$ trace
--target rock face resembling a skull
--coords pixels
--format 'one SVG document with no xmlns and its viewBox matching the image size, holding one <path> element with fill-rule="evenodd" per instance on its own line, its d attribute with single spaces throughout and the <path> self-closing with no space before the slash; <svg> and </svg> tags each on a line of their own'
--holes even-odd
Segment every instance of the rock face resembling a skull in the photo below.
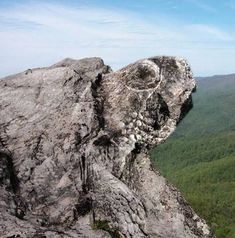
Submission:
<svg viewBox="0 0 235 238">
<path fill-rule="evenodd" d="M 181 119 L 182 111 L 191 108 L 191 91 L 195 86 L 195 82 L 187 78 L 192 79 L 192 73 L 187 63 L 184 59 L 173 57 L 156 57 L 138 61 L 114 73 L 105 76 L 102 82 L 102 89 L 105 96 L 104 113 L 106 128 L 115 128 L 116 132 L 129 137 L 131 136 L 135 141 L 148 148 L 159 143 L 163 140 L 167 138 L 172 131 L 179 120 Z M 184 108 L 181 107 L 183 103 Z"/>
</svg>

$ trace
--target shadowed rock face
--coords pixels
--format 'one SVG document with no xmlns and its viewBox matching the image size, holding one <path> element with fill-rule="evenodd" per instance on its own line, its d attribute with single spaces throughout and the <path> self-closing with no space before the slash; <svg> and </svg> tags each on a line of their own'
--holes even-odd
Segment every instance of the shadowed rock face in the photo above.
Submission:
<svg viewBox="0 0 235 238">
<path fill-rule="evenodd" d="M 112 74 L 110 67 L 105 65 L 101 59 L 93 58 L 78 60 L 66 59 L 48 68 L 33 69 L 0 80 L 0 216 L 0 237 L 95 237 L 157 237 L 180 238 L 213 237 L 204 221 L 197 216 L 189 206 L 176 188 L 167 183 L 165 179 L 152 168 L 148 155 L 148 149 L 164 141 L 173 131 L 177 124 L 192 106 L 191 93 L 195 86 L 191 71 L 185 60 L 173 57 L 155 57 L 138 61 Z"/>
</svg>

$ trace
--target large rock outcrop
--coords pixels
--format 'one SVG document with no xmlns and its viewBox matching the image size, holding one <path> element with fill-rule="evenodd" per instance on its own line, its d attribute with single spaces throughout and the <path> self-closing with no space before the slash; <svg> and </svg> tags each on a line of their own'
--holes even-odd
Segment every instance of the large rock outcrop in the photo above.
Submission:
<svg viewBox="0 0 235 238">
<path fill-rule="evenodd" d="M 19 237 L 23 238 L 76 237 L 128 237 L 138 238 L 142 237 L 185 238 L 213 237 L 204 221 L 196 215 L 176 188 L 170 185 L 151 165 L 148 155 L 149 149 L 165 140 L 173 131 L 178 123 L 192 106 L 191 92 L 196 87 L 191 71 L 185 60 L 173 57 L 155 57 L 138 61 L 114 73 L 100 58 L 91 58 L 79 60 L 66 59 L 50 67 L 33 69 L 0 80 L 0 225 L 0 237 L 9 238 Z"/>
</svg>

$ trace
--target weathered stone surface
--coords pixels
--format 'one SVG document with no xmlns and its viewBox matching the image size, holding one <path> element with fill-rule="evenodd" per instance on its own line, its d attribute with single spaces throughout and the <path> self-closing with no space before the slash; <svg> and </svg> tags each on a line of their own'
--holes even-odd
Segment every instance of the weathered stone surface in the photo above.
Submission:
<svg viewBox="0 0 235 238">
<path fill-rule="evenodd" d="M 152 168 L 148 155 L 148 150 L 166 139 L 172 132 L 178 123 L 192 106 L 191 93 L 195 86 L 191 71 L 185 60 L 173 57 L 156 57 L 136 62 L 112 74 L 110 67 L 105 65 L 101 59 L 93 58 L 78 60 L 66 59 L 50 67 L 29 70 L 0 80 L 0 226 L 0 237 L 98 237 L 174 237 L 181 238 L 212 237 L 207 224 L 194 213 L 177 189 L 167 183 L 165 179 Z"/>
</svg>

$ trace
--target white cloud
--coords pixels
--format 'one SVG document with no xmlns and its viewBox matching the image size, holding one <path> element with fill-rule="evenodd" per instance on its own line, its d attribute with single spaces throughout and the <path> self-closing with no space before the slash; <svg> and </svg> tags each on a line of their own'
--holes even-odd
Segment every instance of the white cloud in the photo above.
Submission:
<svg viewBox="0 0 235 238">
<path fill-rule="evenodd" d="M 212 42 L 214 38 L 214 40 L 227 41 L 233 41 L 234 39 L 230 34 L 219 29 L 213 26 L 200 24 L 194 24 L 187 27 L 191 29 L 189 30 L 196 32 L 198 34 L 200 34 L 201 38 L 207 38 L 212 40 Z"/>
<path fill-rule="evenodd" d="M 156 13 L 159 17 L 157 21 L 153 22 L 148 22 L 138 15 L 132 12 L 115 9 L 106 9 L 87 7 L 70 7 L 58 4 L 50 4 L 45 2 L 20 5 L 10 9 L 0 9 L 0 43 L 3 49 L 0 51 L 1 69 L 1 75 L 12 73 L 31 67 L 42 66 L 54 63 L 56 61 L 66 57 L 82 58 L 83 57 L 100 56 L 115 69 L 140 58 L 161 54 L 183 56 L 191 60 L 192 67 L 198 73 L 204 73 L 200 65 L 204 60 L 208 65 L 208 72 L 210 67 L 214 67 L 213 62 L 209 60 L 211 51 L 226 50 L 233 41 L 233 37 L 228 33 L 221 30 L 213 26 L 199 24 L 195 25 L 186 25 Z"/>
</svg>

